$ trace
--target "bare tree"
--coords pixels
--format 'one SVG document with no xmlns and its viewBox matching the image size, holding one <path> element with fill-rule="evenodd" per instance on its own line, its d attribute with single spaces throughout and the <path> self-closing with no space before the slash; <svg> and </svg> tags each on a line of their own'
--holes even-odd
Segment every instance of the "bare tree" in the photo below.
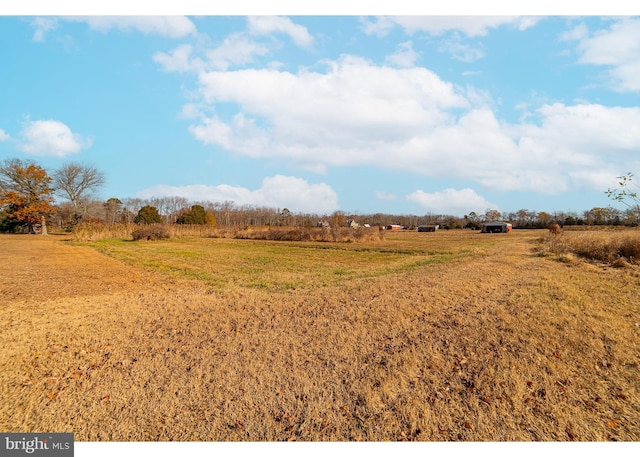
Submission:
<svg viewBox="0 0 640 457">
<path fill-rule="evenodd" d="M 118 217 L 122 217 L 123 204 L 121 200 L 117 198 L 109 198 L 103 205 L 106 215 L 106 222 L 112 224 L 116 223 Z"/>
<path fill-rule="evenodd" d="M 56 194 L 69 199 L 73 206 L 76 218 L 80 219 L 84 214 L 83 202 L 86 197 L 104 184 L 105 180 L 104 174 L 96 168 L 72 162 L 63 165 L 60 169 L 56 170 L 52 173 L 52 184 Z"/>
</svg>

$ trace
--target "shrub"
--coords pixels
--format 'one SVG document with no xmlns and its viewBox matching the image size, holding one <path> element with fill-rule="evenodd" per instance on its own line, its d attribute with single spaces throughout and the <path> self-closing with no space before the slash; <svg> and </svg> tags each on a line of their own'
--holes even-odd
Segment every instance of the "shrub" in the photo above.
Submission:
<svg viewBox="0 0 640 457">
<path fill-rule="evenodd" d="M 4 212 L 5 211 L 0 210 L 0 232 L 5 233 L 19 233 L 22 229 L 22 225 L 20 221 Z"/>
<path fill-rule="evenodd" d="M 183 213 L 177 218 L 176 223 L 181 224 L 195 224 L 203 225 L 208 223 L 207 213 L 204 208 L 200 205 L 193 205 L 190 210 Z"/>
<path fill-rule="evenodd" d="M 132 236 L 134 241 L 145 240 L 150 241 L 166 239 L 170 239 L 170 235 L 168 231 L 164 226 L 160 225 L 150 225 L 145 227 L 138 229 L 132 232 Z"/>
<path fill-rule="evenodd" d="M 134 223 L 139 224 L 152 224 L 161 223 L 162 219 L 156 208 L 152 206 L 147 205 L 140 209 L 137 215 L 134 219 Z"/>
<path fill-rule="evenodd" d="M 562 231 L 561 226 L 556 223 L 551 223 L 549 226 L 549 230 L 550 234 L 554 234 L 556 235 L 561 233 Z"/>
</svg>

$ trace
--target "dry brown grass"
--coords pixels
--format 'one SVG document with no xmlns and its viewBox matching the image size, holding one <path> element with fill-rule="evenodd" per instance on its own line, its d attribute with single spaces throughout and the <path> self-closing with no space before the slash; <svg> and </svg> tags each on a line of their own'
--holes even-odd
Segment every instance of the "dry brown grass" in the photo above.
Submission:
<svg viewBox="0 0 640 457">
<path fill-rule="evenodd" d="M 355 229 L 347 227 L 329 228 L 272 227 L 249 227 L 244 229 L 231 231 L 231 237 L 238 239 L 265 240 L 278 241 L 303 241 L 326 242 L 364 242 L 379 241 L 384 239 L 384 231 L 375 228 L 359 227 Z M 228 236 L 228 230 L 223 236 Z"/>
<path fill-rule="evenodd" d="M 332 228 L 282 227 L 223 227 L 219 228 L 209 225 L 167 224 L 153 224 L 149 226 L 129 223 L 106 224 L 100 223 L 82 222 L 75 227 L 73 233 L 74 239 L 81 242 L 114 239 L 136 239 L 135 233 L 150 232 L 162 232 L 170 238 L 197 237 L 228 238 L 257 240 L 290 241 L 347 242 L 361 242 L 376 241 L 384 239 L 384 232 L 375 228 L 360 227 L 356 229 L 344 227 Z M 146 239 L 148 236 L 141 236 L 137 239 Z M 152 239 L 159 239 L 153 235 Z"/>
<path fill-rule="evenodd" d="M 147 226 L 131 223 L 106 224 L 100 223 L 83 222 L 74 227 L 73 236 L 76 241 L 97 241 L 109 239 L 132 239 L 134 232 L 149 226 Z M 168 233 L 170 238 L 178 238 L 192 236 L 204 237 L 213 235 L 218 232 L 215 227 L 210 225 L 169 224 L 168 224 L 154 224 L 150 227 L 161 227 Z"/>
<path fill-rule="evenodd" d="M 600 269 L 584 263 L 562 264 L 532 253 L 538 233 L 516 232 L 503 236 L 461 234 L 458 243 L 473 249 L 474 255 L 397 271 L 324 287 L 269 291 L 245 287 L 212 289 L 198 280 L 180 279 L 120 264 L 83 246 L 70 246 L 36 237 L 0 237 L 0 248 L 13 267 L 1 271 L 0 291 L 27 289 L 26 295 L 8 295 L 0 309 L 0 393 L 0 429 L 7 431 L 73 431 L 78 441 L 190 440 L 197 441 L 353 440 L 580 441 L 613 440 L 639 441 L 640 385 L 638 369 L 640 345 L 640 280 L 633 270 Z M 405 233 L 384 242 L 391 246 L 451 245 L 455 232 L 425 236 Z M 74 273 L 89 270 L 79 291 L 64 288 Z M 43 277 L 34 284 L 26 274 L 32 267 L 35 259 Z"/>
<path fill-rule="evenodd" d="M 640 231 L 636 229 L 626 229 L 628 230 L 605 231 L 585 231 L 556 233 L 550 232 L 545 239 L 546 248 L 554 254 L 578 256 L 584 259 L 606 263 L 617 266 L 637 265 L 640 261 Z"/>
</svg>

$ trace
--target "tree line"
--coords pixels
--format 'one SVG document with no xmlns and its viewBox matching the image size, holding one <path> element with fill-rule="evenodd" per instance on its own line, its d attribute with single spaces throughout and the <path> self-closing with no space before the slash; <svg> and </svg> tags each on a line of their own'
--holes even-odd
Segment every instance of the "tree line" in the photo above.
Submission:
<svg viewBox="0 0 640 457">
<path fill-rule="evenodd" d="M 106 200 L 95 198 L 105 181 L 104 173 L 94 167 L 73 162 L 66 163 L 49 173 L 35 162 L 9 158 L 0 165 L 0 232 L 35 232 L 36 228 L 45 234 L 47 225 L 58 231 L 71 231 L 80 222 L 98 224 L 132 223 L 205 224 L 232 227 L 261 226 L 281 226 L 312 227 L 322 223 L 335 227 L 344 226 L 353 221 L 375 227 L 400 225 L 410 230 L 422 225 L 436 225 L 444 229 L 479 229 L 484 222 L 502 220 L 510 221 L 515 228 L 545 228 L 554 222 L 561 226 L 584 225 L 621 225 L 636 226 L 640 220 L 640 204 L 631 173 L 620 177 L 619 188 L 606 191 L 610 199 L 624 203 L 627 207 L 624 211 L 611 207 L 595 207 L 582 213 L 531 211 L 526 209 L 502 213 L 492 208 L 480 213 L 472 212 L 461 217 L 440 214 L 404 215 L 378 213 L 370 214 L 351 214 L 339 211 L 330 214 L 296 213 L 288 209 L 237 204 L 233 202 L 191 201 L 183 197 L 162 197 L 146 199 L 113 197 Z M 57 202 L 55 196 L 63 199 Z"/>
</svg>

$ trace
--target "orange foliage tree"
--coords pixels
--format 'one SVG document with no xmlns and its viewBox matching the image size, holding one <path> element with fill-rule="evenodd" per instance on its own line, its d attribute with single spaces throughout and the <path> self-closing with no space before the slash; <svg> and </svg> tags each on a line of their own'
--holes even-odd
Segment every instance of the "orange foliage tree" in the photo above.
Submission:
<svg viewBox="0 0 640 457">
<path fill-rule="evenodd" d="M 33 232 L 33 225 L 40 223 L 44 217 L 53 213 L 55 209 L 51 204 L 54 200 L 52 196 L 53 190 L 50 185 L 51 179 L 43 168 L 30 161 L 22 161 L 18 159 L 8 159 L 0 167 L 0 207 L 3 207 L 7 215 L 27 225 L 30 233 Z"/>
</svg>

